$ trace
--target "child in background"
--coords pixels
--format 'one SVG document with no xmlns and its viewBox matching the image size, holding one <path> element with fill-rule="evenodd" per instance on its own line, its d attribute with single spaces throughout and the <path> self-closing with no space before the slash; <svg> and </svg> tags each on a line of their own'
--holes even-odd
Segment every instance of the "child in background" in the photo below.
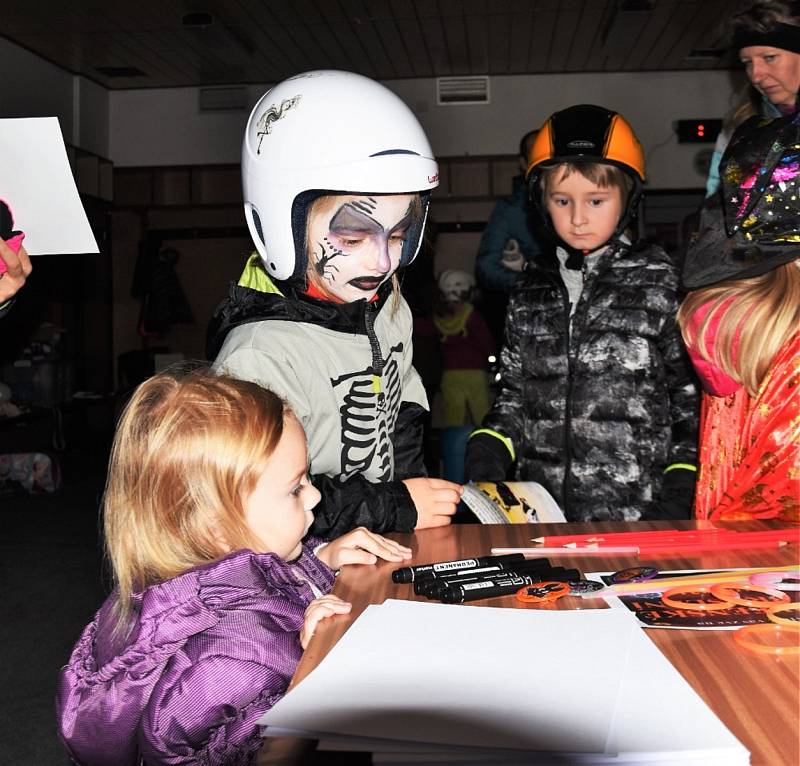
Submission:
<svg viewBox="0 0 800 766">
<path fill-rule="evenodd" d="M 466 477 L 474 481 L 500 481 L 509 477 L 540 482 L 560 503 L 568 521 L 690 517 L 695 475 L 697 399 L 675 320 L 678 303 L 678 277 L 668 256 L 656 245 L 632 244 L 625 231 L 636 210 L 644 178 L 643 149 L 623 116 L 602 107 L 582 104 L 553 114 L 543 126 L 532 149 L 528 173 L 531 197 L 559 241 L 555 257 L 541 256 L 529 266 L 509 302 L 499 390 L 493 408 L 467 444 Z"/>
<path fill-rule="evenodd" d="M 375 531 L 406 530 L 448 524 L 460 497 L 460 486 L 438 479 L 426 478 L 423 456 L 423 424 L 427 401 L 422 383 L 412 365 L 412 316 L 399 292 L 395 272 L 413 261 L 419 249 L 431 190 L 438 184 L 438 168 L 424 132 L 410 109 L 386 87 L 354 73 L 318 70 L 293 77 L 270 90 L 256 106 L 247 124 L 242 161 L 246 220 L 258 251 L 215 318 L 208 351 L 218 369 L 272 389 L 287 400 L 308 433 L 312 480 L 322 494 L 311 530 L 328 538 L 362 525 Z"/>
<path fill-rule="evenodd" d="M 442 352 L 443 372 L 440 385 L 443 409 L 443 429 L 441 437 L 441 448 L 444 478 L 457 482 L 463 482 L 464 466 L 464 451 L 469 432 L 482 421 L 490 406 L 490 396 L 487 372 L 489 357 L 495 354 L 494 340 L 483 318 L 471 302 L 475 280 L 472 275 L 460 270 L 446 270 L 439 276 L 438 283 L 440 297 L 432 317 L 425 322 L 418 321 L 415 327 L 417 335 L 434 335 L 438 340 Z"/>
<path fill-rule="evenodd" d="M 800 522 L 800 316 L 800 202 L 800 116 L 794 114 L 758 127 L 758 118 L 744 124 L 734 136 L 721 162 L 722 206 L 709 204 L 703 211 L 700 232 L 687 251 L 683 284 L 692 291 L 682 304 L 677 318 L 704 389 L 700 431 L 700 469 L 695 506 L 695 517 L 728 520 L 770 518 Z"/>
<path fill-rule="evenodd" d="M 475 309 L 471 301 L 475 280 L 471 275 L 459 270 L 447 270 L 439 276 L 438 284 L 442 300 L 433 317 L 433 323 L 439 335 L 444 357 L 441 386 L 444 408 L 444 427 L 458 427 L 469 423 L 480 424 L 490 407 L 487 373 L 490 358 L 495 352 L 494 342 L 483 318 Z"/>
<path fill-rule="evenodd" d="M 105 539 L 117 586 L 81 636 L 59 678 L 56 707 L 60 734 L 73 759 L 84 766 L 131 766 L 168 763 L 247 764 L 260 744 L 256 720 L 283 695 L 318 621 L 350 610 L 350 605 L 330 594 L 336 568 L 349 563 L 373 564 L 378 558 L 398 562 L 411 557 L 407 548 L 360 528 L 315 550 L 321 540 L 304 540 L 319 494 L 307 477 L 307 444 L 299 421 L 276 395 L 252 383 L 196 371 L 180 377 L 164 372 L 141 384 L 126 407 L 115 435 L 104 502 Z"/>
</svg>

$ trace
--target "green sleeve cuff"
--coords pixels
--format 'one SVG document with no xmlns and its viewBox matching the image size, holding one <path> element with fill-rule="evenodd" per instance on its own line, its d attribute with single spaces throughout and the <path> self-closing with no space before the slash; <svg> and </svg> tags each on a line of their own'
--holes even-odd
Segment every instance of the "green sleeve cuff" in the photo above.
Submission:
<svg viewBox="0 0 800 766">
<path fill-rule="evenodd" d="M 496 438 L 502 442 L 507 449 L 511 456 L 512 460 L 516 459 L 515 451 L 511 439 L 498 432 L 491 429 L 477 429 L 471 433 L 469 438 L 472 438 L 477 435 L 483 433 Z"/>
<path fill-rule="evenodd" d="M 664 470 L 664 474 L 671 472 L 671 471 L 679 469 L 686 470 L 697 473 L 697 468 L 695 465 L 682 463 L 675 463 L 670 465 Z"/>
</svg>

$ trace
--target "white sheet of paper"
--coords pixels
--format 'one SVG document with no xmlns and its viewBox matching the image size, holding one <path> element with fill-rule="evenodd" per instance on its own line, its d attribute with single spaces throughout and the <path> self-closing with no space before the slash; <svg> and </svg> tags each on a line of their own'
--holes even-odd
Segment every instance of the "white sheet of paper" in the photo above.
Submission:
<svg viewBox="0 0 800 766">
<path fill-rule="evenodd" d="M 616 610 L 546 611 L 483 608 L 389 600 L 380 606 L 369 606 L 317 668 L 260 720 L 262 725 L 449 745 L 571 752 L 602 752 L 605 746 L 630 635 L 636 624 L 630 616 Z"/>
<path fill-rule="evenodd" d="M 633 635 L 607 745 L 607 752 L 627 753 L 631 757 L 640 753 L 645 764 L 647 755 L 680 751 L 685 759 L 696 754 L 702 763 L 749 764 L 749 756 L 746 750 L 649 638 L 644 630 L 636 629 Z"/>
<path fill-rule="evenodd" d="M 268 735 L 330 737 L 336 747 L 377 751 L 376 763 L 551 763 L 554 751 L 576 764 L 667 764 L 685 760 L 711 766 L 730 766 L 749 763 L 748 753 L 643 632 L 629 613 L 618 610 L 534 611 L 390 601 L 368 608 L 316 669 L 260 720 Z M 522 758 L 507 748 L 541 751 Z M 506 750 L 494 753 L 481 747 Z"/>
<path fill-rule="evenodd" d="M 22 230 L 26 235 L 23 245 L 30 255 L 82 253 L 97 253 L 99 250 L 80 199 L 70 167 L 57 117 L 0 119 L 0 196 L 11 208 L 17 230 Z"/>
</svg>

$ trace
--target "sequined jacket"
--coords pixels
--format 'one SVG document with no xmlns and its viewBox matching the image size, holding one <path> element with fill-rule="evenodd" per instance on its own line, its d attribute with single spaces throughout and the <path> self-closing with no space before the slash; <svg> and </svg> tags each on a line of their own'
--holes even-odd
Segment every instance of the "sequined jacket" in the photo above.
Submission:
<svg viewBox="0 0 800 766">
<path fill-rule="evenodd" d="M 115 639 L 112 594 L 83 632 L 59 678 L 56 703 L 59 734 L 75 763 L 85 766 L 119 766 L 195 764 L 237 766 L 249 764 L 260 743 L 256 721 L 284 694 L 302 653 L 299 638 L 306 608 L 315 596 L 311 584 L 322 594 L 331 591 L 334 573 L 310 552 L 316 540 L 305 543 L 299 559 L 289 564 L 273 555 L 238 551 L 220 561 L 193 570 L 147 589 L 135 597 L 136 620 L 127 638 Z"/>
<path fill-rule="evenodd" d="M 628 246 L 618 243 L 610 246 L 587 275 L 572 321 L 571 336 L 568 294 L 554 257 L 540 257 L 512 293 L 506 321 L 506 339 L 501 356 L 500 385 L 495 404 L 482 425 L 510 439 L 516 455 L 514 478 L 540 482 L 558 500 L 568 520 L 634 520 L 654 513 L 665 468 L 675 464 L 695 465 L 698 397 L 675 319 L 678 303 L 678 276 L 672 263 L 662 249 L 651 245 Z"/>
</svg>

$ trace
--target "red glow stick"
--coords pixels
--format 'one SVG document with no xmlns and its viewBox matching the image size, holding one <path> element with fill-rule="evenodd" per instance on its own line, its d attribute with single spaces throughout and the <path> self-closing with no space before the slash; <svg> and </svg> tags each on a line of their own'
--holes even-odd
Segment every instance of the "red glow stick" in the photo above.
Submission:
<svg viewBox="0 0 800 766">
<path fill-rule="evenodd" d="M 790 542 L 783 540 L 769 540 L 761 541 L 755 540 L 751 541 L 731 542 L 722 541 L 714 543 L 708 543 L 664 545 L 639 545 L 640 554 L 677 554 L 720 553 L 738 550 L 771 549 L 788 546 Z"/>
</svg>

